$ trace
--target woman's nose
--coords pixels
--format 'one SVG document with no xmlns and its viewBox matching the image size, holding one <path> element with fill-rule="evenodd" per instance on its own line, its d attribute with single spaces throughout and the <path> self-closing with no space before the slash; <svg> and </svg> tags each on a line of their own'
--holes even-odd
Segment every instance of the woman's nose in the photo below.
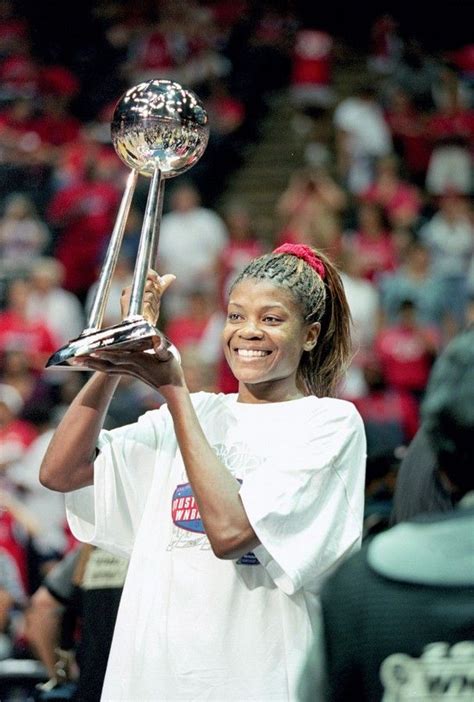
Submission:
<svg viewBox="0 0 474 702">
<path fill-rule="evenodd" d="M 263 332 L 258 325 L 258 324 L 248 319 L 243 326 L 239 330 L 240 335 L 244 338 L 262 338 Z"/>
</svg>

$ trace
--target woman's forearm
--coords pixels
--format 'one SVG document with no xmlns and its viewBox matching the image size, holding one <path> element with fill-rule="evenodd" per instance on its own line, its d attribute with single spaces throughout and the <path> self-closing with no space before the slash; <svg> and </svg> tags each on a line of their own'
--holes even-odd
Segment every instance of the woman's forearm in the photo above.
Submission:
<svg viewBox="0 0 474 702">
<path fill-rule="evenodd" d="M 213 551 L 220 558 L 236 558 L 255 547 L 259 543 L 247 517 L 239 495 L 240 485 L 219 459 L 207 441 L 195 412 L 189 393 L 185 387 L 172 387 L 160 389 L 167 401 L 169 410 L 173 419 L 176 435 L 193 493 L 198 505 L 202 520 Z"/>
<path fill-rule="evenodd" d="M 40 482 L 50 489 L 65 492 L 81 488 L 93 484 L 93 464 L 96 452 L 97 439 L 115 390 L 120 380 L 120 376 L 111 376 L 101 373 L 95 373 L 74 399 L 57 428 L 45 454 L 40 470 Z"/>
</svg>

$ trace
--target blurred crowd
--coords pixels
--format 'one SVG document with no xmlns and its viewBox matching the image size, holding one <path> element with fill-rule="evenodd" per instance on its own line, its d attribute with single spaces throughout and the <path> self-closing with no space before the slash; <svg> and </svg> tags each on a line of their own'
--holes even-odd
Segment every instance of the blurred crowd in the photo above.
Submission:
<svg viewBox="0 0 474 702">
<path fill-rule="evenodd" d="M 351 49 L 324 28 L 305 25 L 284 3 L 196 0 L 127 3 L 98 0 L 90 6 L 89 32 L 72 53 L 49 52 L 37 42 L 30 17 L 11 0 L 0 0 L 0 617 L 1 657 L 38 657 L 54 677 L 53 649 L 60 644 L 55 612 L 65 603 L 54 589 L 45 590 L 44 581 L 66 554 L 81 552 L 65 525 L 63 497 L 39 485 L 38 467 L 53 429 L 67 404 L 87 378 L 87 373 L 44 369 L 48 356 L 84 330 L 127 174 L 110 143 L 110 122 L 116 101 L 127 88 L 149 78 L 171 78 L 196 91 L 210 114 L 211 138 L 204 157 L 188 174 L 167 186 L 156 269 L 178 276 L 165 298 L 161 327 L 180 351 L 190 389 L 232 392 L 237 387 L 220 353 L 219 339 L 228 285 L 249 259 L 285 241 L 311 244 L 331 255 L 340 267 L 353 319 L 354 358 L 338 394 L 356 404 L 363 418 L 368 438 L 367 532 L 387 526 L 397 467 L 419 426 L 419 411 L 432 365 L 447 343 L 474 319 L 474 214 L 472 209 L 474 125 L 474 46 L 452 46 L 431 55 L 389 15 L 378 16 L 360 63 L 361 72 L 340 94 L 335 76 L 350 61 Z M 276 196 L 272 237 L 262 235 L 255 226 L 256 214 L 243 198 L 225 197 L 230 175 L 245 162 L 246 150 L 259 142 L 262 121 L 273 108 L 274 95 L 283 95 L 293 108 L 292 135 L 304 143 L 304 158 L 288 176 L 287 188 Z M 130 214 L 105 313 L 104 325 L 118 323 L 120 291 L 132 281 L 148 182 L 142 179 Z M 107 427 L 123 425 L 161 404 L 161 396 L 139 383 L 123 380 L 112 404 Z M 76 555 L 74 577 L 76 586 L 86 569 Z"/>
</svg>

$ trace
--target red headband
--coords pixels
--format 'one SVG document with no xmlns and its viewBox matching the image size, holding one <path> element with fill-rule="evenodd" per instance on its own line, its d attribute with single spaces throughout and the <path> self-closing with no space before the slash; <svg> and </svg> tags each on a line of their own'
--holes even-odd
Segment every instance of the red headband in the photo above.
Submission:
<svg viewBox="0 0 474 702">
<path fill-rule="evenodd" d="M 297 257 L 303 260 L 317 272 L 321 279 L 324 279 L 326 274 L 324 265 L 320 258 L 316 254 L 313 249 L 306 245 L 285 243 L 274 250 L 272 253 L 277 254 L 289 254 Z"/>
</svg>

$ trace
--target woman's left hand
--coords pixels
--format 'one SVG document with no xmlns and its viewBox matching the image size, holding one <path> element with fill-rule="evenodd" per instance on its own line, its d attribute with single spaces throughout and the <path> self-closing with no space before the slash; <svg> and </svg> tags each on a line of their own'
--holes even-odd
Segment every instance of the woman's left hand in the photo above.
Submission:
<svg viewBox="0 0 474 702">
<path fill-rule="evenodd" d="M 163 350 L 160 337 L 151 337 L 153 348 L 145 351 L 139 350 L 113 349 L 92 353 L 88 356 L 78 359 L 78 364 L 82 366 L 86 365 L 90 369 L 113 375 L 127 375 L 141 380 L 151 386 L 158 389 L 165 385 L 181 387 L 185 385 L 184 375 L 180 364 L 170 352 L 169 357 L 163 361 Z"/>
</svg>

